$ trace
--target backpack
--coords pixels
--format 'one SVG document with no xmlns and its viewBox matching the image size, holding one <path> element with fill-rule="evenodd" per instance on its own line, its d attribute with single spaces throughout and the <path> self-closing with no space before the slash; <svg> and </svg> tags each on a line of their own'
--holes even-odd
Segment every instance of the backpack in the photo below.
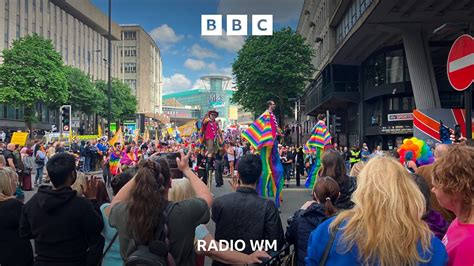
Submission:
<svg viewBox="0 0 474 266">
<path fill-rule="evenodd" d="M 167 232 L 165 232 L 164 227 L 167 226 L 168 221 L 168 217 L 171 211 L 175 204 L 168 202 L 166 207 L 164 211 L 163 210 L 164 217 L 161 221 L 156 227 L 154 235 L 154 240 L 148 245 L 137 245 L 136 250 L 132 252 L 124 262 L 124 266 L 174 266 L 174 260 L 169 250 L 168 244 L 166 242 Z M 167 259 L 170 258 L 170 261 Z"/>
</svg>

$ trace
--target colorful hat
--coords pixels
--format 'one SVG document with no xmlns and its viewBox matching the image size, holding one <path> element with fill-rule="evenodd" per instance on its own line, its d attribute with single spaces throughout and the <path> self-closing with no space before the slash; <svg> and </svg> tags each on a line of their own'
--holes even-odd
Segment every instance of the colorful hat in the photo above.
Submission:
<svg viewBox="0 0 474 266">
<path fill-rule="evenodd" d="M 208 116 L 209 116 L 213 113 L 217 116 L 219 116 L 219 113 L 215 110 L 211 110 L 208 112 Z"/>
</svg>

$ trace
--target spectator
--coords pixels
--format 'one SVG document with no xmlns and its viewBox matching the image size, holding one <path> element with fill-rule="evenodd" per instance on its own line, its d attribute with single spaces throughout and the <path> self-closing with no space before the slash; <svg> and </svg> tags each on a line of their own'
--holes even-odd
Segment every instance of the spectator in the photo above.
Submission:
<svg viewBox="0 0 474 266">
<path fill-rule="evenodd" d="M 83 168 L 86 173 L 91 171 L 91 157 L 92 159 L 91 145 L 89 141 L 87 141 L 84 147 L 84 154 L 85 158 L 84 162 L 84 166 Z"/>
<path fill-rule="evenodd" d="M 447 261 L 447 254 L 440 240 L 433 236 L 428 226 L 421 218 L 425 211 L 426 207 L 423 196 L 415 183 L 400 163 L 391 158 L 383 157 L 375 157 L 369 161 L 360 174 L 358 180 L 358 186 L 353 196 L 356 205 L 352 209 L 341 212 L 337 217 L 328 219 L 314 230 L 309 238 L 307 265 L 316 265 L 322 261 L 327 265 L 395 265 L 445 265 Z M 323 254 L 328 247 L 330 252 L 323 259 Z"/>
<path fill-rule="evenodd" d="M 45 144 L 41 143 L 35 147 L 34 155 L 35 159 L 36 174 L 35 179 L 34 185 L 37 186 L 41 185 L 43 177 L 44 168 L 46 163 L 47 158 L 45 154 L 45 150 L 44 145 Z"/>
<path fill-rule="evenodd" d="M 19 228 L 21 212 L 23 205 L 20 201 L 16 200 L 13 194 L 16 190 L 17 174 L 9 168 L 0 168 L 0 251 L 0 265 L 5 266 L 28 266 L 33 264 L 33 251 L 29 239 L 19 237 Z"/>
<path fill-rule="evenodd" d="M 350 171 L 350 176 L 357 178 L 359 174 L 365 165 L 366 163 L 364 161 L 360 161 L 362 162 L 359 162 L 355 164 L 354 165 Z"/>
<path fill-rule="evenodd" d="M 430 208 L 430 191 L 429 187 L 424 178 L 419 175 L 415 174 L 412 176 L 415 182 L 422 193 L 425 199 L 426 205 L 426 210 L 422 218 L 428 225 L 435 236 L 441 240 L 444 236 L 447 230 L 449 225 L 439 212 L 435 211 Z"/>
<path fill-rule="evenodd" d="M 215 156 L 215 171 L 216 187 L 219 187 L 223 185 L 224 184 L 223 179 L 223 173 L 225 164 L 224 157 L 226 153 L 224 149 L 223 148 L 219 148 Z"/>
<path fill-rule="evenodd" d="M 196 156 L 198 171 L 197 170 L 198 175 L 207 186 L 207 184 L 208 180 L 206 168 L 206 156 L 204 148 L 203 150 L 202 148 Z"/>
<path fill-rule="evenodd" d="M 332 177 L 320 177 L 314 187 L 312 192 L 313 200 L 307 202 L 293 215 L 286 234 L 286 239 L 290 244 L 294 244 L 295 255 L 297 259 L 297 265 L 305 265 L 305 258 L 307 254 L 308 240 L 311 233 L 315 228 L 329 217 L 336 213 L 335 203 L 340 194 L 337 182 Z"/>
<path fill-rule="evenodd" d="M 361 152 L 361 161 L 363 162 L 367 162 L 369 159 L 371 154 L 369 149 L 366 143 L 363 143 L 362 149 Z"/>
<path fill-rule="evenodd" d="M 196 250 L 197 254 L 196 259 L 196 265 L 204 265 L 204 259 L 206 255 L 214 260 L 226 263 L 233 264 L 246 264 L 259 263 L 263 262 L 258 258 L 271 258 L 266 252 L 258 251 L 254 252 L 250 255 L 244 254 L 240 252 L 227 250 L 228 251 L 218 251 L 209 248 L 210 243 L 215 240 L 208 230 L 205 224 L 201 224 L 196 229 L 195 235 L 198 240 L 204 240 L 206 243 L 205 247 L 210 250 L 200 252 L 199 250 Z M 195 197 L 194 191 L 188 179 L 172 179 L 172 188 L 169 192 L 169 199 L 175 202 L 191 199 Z"/>
<path fill-rule="evenodd" d="M 32 174 L 34 168 L 36 167 L 34 158 L 33 157 L 33 150 L 29 148 L 26 148 L 24 154 L 22 154 L 22 161 L 24 166 L 24 170 L 21 176 L 22 180 L 21 182 L 23 190 L 27 191 L 31 191 L 32 189 L 32 184 L 31 180 L 32 178 L 31 174 Z"/>
<path fill-rule="evenodd" d="M 449 265 L 474 265 L 473 246 L 474 248 L 474 206 L 473 202 L 474 188 L 474 148 L 466 145 L 454 145 L 447 153 L 436 161 L 433 168 L 433 190 L 441 206 L 450 210 L 457 216 L 451 224 L 443 240 L 449 256 Z"/>
<path fill-rule="evenodd" d="M 75 157 L 67 153 L 59 153 L 50 158 L 47 164 L 47 168 L 53 187 L 41 186 L 38 191 L 24 206 L 20 223 L 20 237 L 27 237 L 35 240 L 35 251 L 37 255 L 35 259 L 35 265 L 81 265 L 94 266 L 98 264 L 101 258 L 104 240 L 100 234 L 103 227 L 102 219 L 88 200 L 77 196 L 75 191 L 70 188 L 77 176 L 75 165 Z"/>
<path fill-rule="evenodd" d="M 272 201 L 267 199 L 261 198 L 255 190 L 257 183 L 262 171 L 262 164 L 260 158 L 255 155 L 245 155 L 240 159 L 238 170 L 238 174 L 241 184 L 237 191 L 217 198 L 212 208 L 212 219 L 216 223 L 215 240 L 235 240 L 242 239 L 246 244 L 243 253 L 248 254 L 252 253 L 250 241 L 258 241 L 263 240 L 276 241 L 278 249 L 281 249 L 284 243 L 284 237 L 283 230 L 278 210 Z M 223 265 L 214 260 L 213 265 Z"/>
<path fill-rule="evenodd" d="M 338 183 L 341 195 L 336 202 L 336 207 L 339 209 L 348 209 L 353 208 L 354 204 L 351 200 L 352 193 L 356 190 L 356 179 L 352 177 L 346 175 L 346 170 L 344 161 L 342 157 L 336 152 L 327 152 L 323 155 L 322 162 L 322 166 L 318 175 L 320 177 L 330 176 Z"/>
<path fill-rule="evenodd" d="M 15 150 L 15 144 L 11 143 L 9 143 L 8 145 L 7 143 L 7 148 L 3 151 L 3 155 L 5 158 L 6 162 L 6 166 L 9 167 L 16 172 L 15 163 L 14 164 L 15 158 L 13 153 Z"/>
<path fill-rule="evenodd" d="M 104 256 L 102 262 L 102 266 L 111 266 L 122 265 L 123 261 L 120 254 L 120 249 L 117 230 L 109 225 L 108 215 L 110 215 L 110 203 L 104 203 L 100 208 L 104 224 L 104 228 L 101 235 L 105 238 L 104 252 Z M 119 174 L 112 179 L 111 185 L 114 197 L 120 190 L 128 181 L 132 179 L 136 172 L 135 168 L 133 168 Z"/>
<path fill-rule="evenodd" d="M 156 239 L 153 233 L 156 226 L 162 222 L 164 209 L 168 210 L 168 226 L 165 235 L 169 242 L 167 259 L 169 264 L 173 259 L 176 265 L 194 265 L 194 253 L 193 244 L 195 228 L 200 224 L 208 223 L 210 217 L 209 208 L 212 204 L 212 195 L 203 182 L 191 170 L 188 164 L 190 153 L 185 156 L 181 151 L 181 159 L 177 159 L 178 167 L 190 181 L 198 198 L 174 203 L 168 203 L 168 192 L 171 186 L 171 173 L 166 159 L 152 157 L 151 159 L 142 162 L 135 177 L 124 186 L 113 199 L 109 219 L 110 225 L 118 230 L 119 234 L 121 256 L 124 260 L 141 245 L 147 246 Z M 149 217 L 156 217 L 154 220 Z"/>
<path fill-rule="evenodd" d="M 430 208 L 438 212 L 449 222 L 455 219 L 455 215 L 450 211 L 442 207 L 441 206 L 436 196 L 432 190 L 433 186 L 432 178 L 434 165 L 433 164 L 421 166 L 417 169 L 416 173 L 424 178 L 429 187 L 430 193 Z M 441 144 L 436 146 L 434 153 L 434 157 L 435 161 L 436 161 L 447 153 L 449 149 L 449 145 Z"/>
</svg>

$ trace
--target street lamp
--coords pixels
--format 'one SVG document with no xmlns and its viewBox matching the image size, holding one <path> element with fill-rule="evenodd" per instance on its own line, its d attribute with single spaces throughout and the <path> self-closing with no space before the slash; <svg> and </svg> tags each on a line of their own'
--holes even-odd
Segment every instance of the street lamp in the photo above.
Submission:
<svg viewBox="0 0 474 266">
<path fill-rule="evenodd" d="M 112 40 L 111 31 L 111 0 L 108 0 L 108 66 L 109 64 L 108 71 L 108 115 L 107 119 L 108 123 L 108 138 L 110 141 L 111 137 L 111 77 L 112 57 L 112 45 L 111 38 Z"/>
</svg>

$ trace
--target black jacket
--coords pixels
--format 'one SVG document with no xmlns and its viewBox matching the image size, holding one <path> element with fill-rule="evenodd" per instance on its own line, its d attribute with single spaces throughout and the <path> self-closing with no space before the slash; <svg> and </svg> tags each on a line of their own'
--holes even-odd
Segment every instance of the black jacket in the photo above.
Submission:
<svg viewBox="0 0 474 266">
<path fill-rule="evenodd" d="M 50 187 L 42 186 L 34 196 L 24 205 L 20 222 L 20 237 L 27 237 L 35 240 L 35 251 L 39 257 L 35 259 L 43 265 L 48 265 L 48 262 L 55 265 L 97 265 L 100 260 L 104 244 L 104 240 L 101 234 L 103 226 L 103 222 L 100 214 L 95 211 L 91 202 L 84 198 L 77 197 L 76 192 L 70 188 L 66 188 L 55 191 Z"/>
<path fill-rule="evenodd" d="M 258 241 L 262 240 L 277 241 L 278 251 L 284 246 L 284 234 L 278 210 L 273 201 L 259 197 L 255 189 L 246 187 L 239 187 L 236 192 L 225 195 L 215 199 L 212 208 L 212 220 L 216 223 L 215 240 L 244 240 L 246 244 L 243 253 L 250 255 L 253 251 L 250 244 L 250 240 Z M 226 265 L 214 261 L 212 265 Z"/>
<path fill-rule="evenodd" d="M 356 185 L 356 180 L 354 177 L 346 176 L 346 178 L 342 184 L 339 184 L 340 190 L 340 195 L 336 202 L 336 207 L 339 209 L 351 209 L 354 205 L 354 204 L 351 200 L 352 193 L 355 191 L 357 184 Z"/>
<path fill-rule="evenodd" d="M 311 233 L 316 227 L 328 218 L 324 212 L 324 207 L 320 204 L 313 204 L 305 210 L 299 209 L 301 210 L 296 211 L 292 217 L 286 232 L 286 239 L 288 243 L 295 245 L 295 253 L 297 260 L 297 265 L 306 265 L 305 258 L 307 254 L 308 240 Z"/>
</svg>

